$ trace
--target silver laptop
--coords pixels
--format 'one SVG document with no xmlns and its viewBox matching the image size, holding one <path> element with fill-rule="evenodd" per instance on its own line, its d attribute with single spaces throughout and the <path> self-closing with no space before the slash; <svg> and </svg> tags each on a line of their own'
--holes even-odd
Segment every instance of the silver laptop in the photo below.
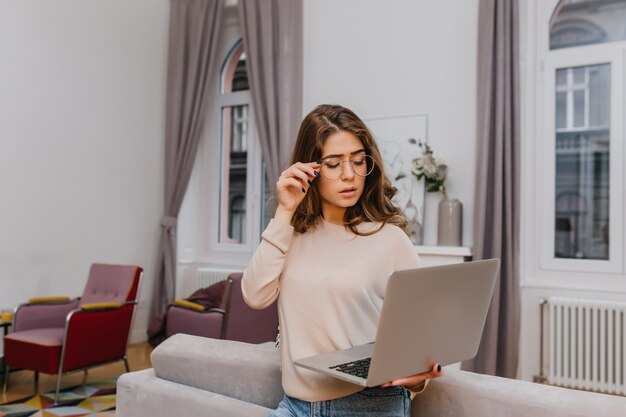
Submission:
<svg viewBox="0 0 626 417">
<path fill-rule="evenodd" d="M 434 364 L 446 365 L 473 358 L 477 353 L 497 276 L 500 263 L 498 259 L 485 260 L 448 265 L 396 271 L 389 278 L 375 341 L 345 350 L 317 355 L 296 360 L 295 365 L 323 373 L 362 386 L 372 387 L 386 382 L 431 370 Z"/>
</svg>

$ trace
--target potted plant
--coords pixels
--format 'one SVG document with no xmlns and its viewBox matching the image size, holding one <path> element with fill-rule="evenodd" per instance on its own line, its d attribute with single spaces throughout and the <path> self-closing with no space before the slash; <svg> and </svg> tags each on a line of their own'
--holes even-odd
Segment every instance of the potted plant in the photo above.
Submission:
<svg viewBox="0 0 626 417">
<path fill-rule="evenodd" d="M 412 143 L 417 143 L 421 150 L 421 155 L 413 160 L 413 167 L 412 172 L 418 181 L 424 179 L 425 183 L 425 188 L 427 192 L 440 192 L 442 196 L 438 206 L 438 245 L 443 246 L 460 246 L 462 241 L 462 203 L 457 199 L 448 199 L 447 189 L 445 184 L 448 172 L 447 165 L 438 162 L 431 147 L 426 143 L 412 139 L 408 139 Z"/>
</svg>

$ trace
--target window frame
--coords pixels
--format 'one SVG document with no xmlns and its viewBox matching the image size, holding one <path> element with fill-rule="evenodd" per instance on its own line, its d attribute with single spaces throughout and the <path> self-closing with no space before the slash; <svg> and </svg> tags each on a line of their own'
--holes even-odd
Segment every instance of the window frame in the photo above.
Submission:
<svg viewBox="0 0 626 417">
<path fill-rule="evenodd" d="M 592 45 L 551 50 L 545 53 L 542 68 L 542 94 L 538 96 L 538 109 L 545 116 L 540 126 L 541 138 L 536 157 L 539 162 L 540 174 L 537 179 L 538 190 L 541 190 L 538 242 L 540 249 L 540 267 L 545 270 L 598 272 L 603 273 L 622 273 L 624 269 L 623 257 L 624 251 L 624 197 L 623 186 L 625 182 L 623 166 L 626 156 L 624 152 L 624 52 L 610 44 L 598 44 Z M 554 218 L 555 214 L 556 140 L 556 69 L 593 65 L 609 64 L 611 69 L 611 85 L 610 146 L 609 191 L 610 195 L 609 212 L 610 225 L 609 232 L 609 260 L 602 260 L 556 258 L 554 254 L 555 243 Z"/>
<path fill-rule="evenodd" d="M 546 158 L 543 154 L 542 141 L 545 134 L 543 124 L 545 119 L 544 74 L 547 56 L 561 50 L 549 50 L 551 18 L 560 0 L 532 0 L 520 4 L 521 27 L 520 36 L 521 118 L 521 192 L 524 197 L 520 202 L 521 207 L 520 220 L 520 286 L 529 291 L 540 289 L 551 291 L 587 291 L 607 293 L 626 292 L 626 272 L 608 273 L 598 271 L 572 270 L 543 268 L 541 254 L 543 234 L 542 205 L 546 198 L 543 193 L 542 161 Z M 562 49 L 584 54 L 596 48 L 622 49 L 626 49 L 626 41 Z M 523 302 L 530 303 L 529 293 L 525 292 L 527 299 Z M 617 179 L 623 186 L 624 179 Z"/>
<path fill-rule="evenodd" d="M 207 190 L 209 196 L 213 195 L 219 197 L 210 199 L 209 210 L 209 241 L 207 258 L 222 258 L 223 254 L 231 253 L 236 254 L 251 254 L 258 245 L 260 238 L 261 217 L 252 215 L 261 209 L 261 202 L 260 197 L 262 189 L 262 164 L 261 151 L 254 116 L 250 90 L 222 93 L 222 75 L 230 60 L 235 58 L 234 54 L 243 42 L 240 36 L 230 42 L 231 47 L 227 49 L 218 73 L 216 98 L 211 110 L 218 125 L 213 131 L 218 143 L 209 146 L 210 150 L 208 177 L 209 186 Z M 248 123 L 247 164 L 246 179 L 246 221 L 246 241 L 242 243 L 221 243 L 219 233 L 221 219 L 222 189 L 224 139 L 223 133 L 224 129 L 222 113 L 224 107 L 248 105 L 249 118 Z M 210 180 L 217 177 L 217 181 Z"/>
</svg>

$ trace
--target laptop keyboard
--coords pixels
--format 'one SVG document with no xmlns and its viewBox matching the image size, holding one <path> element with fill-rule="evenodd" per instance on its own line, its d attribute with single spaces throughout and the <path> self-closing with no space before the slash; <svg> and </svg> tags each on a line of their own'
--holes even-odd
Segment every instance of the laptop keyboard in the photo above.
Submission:
<svg viewBox="0 0 626 417">
<path fill-rule="evenodd" d="M 345 363 L 329 367 L 329 369 L 334 369 L 337 371 L 345 373 L 362 378 L 366 379 L 367 378 L 371 361 L 371 358 L 368 358 L 359 360 Z"/>
</svg>

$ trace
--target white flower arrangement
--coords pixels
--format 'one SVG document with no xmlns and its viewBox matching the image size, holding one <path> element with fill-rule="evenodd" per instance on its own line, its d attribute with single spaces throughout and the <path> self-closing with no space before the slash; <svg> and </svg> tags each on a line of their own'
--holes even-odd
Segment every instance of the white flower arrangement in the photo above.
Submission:
<svg viewBox="0 0 626 417">
<path fill-rule="evenodd" d="M 427 143 L 410 138 L 409 142 L 413 144 L 417 143 L 422 151 L 422 156 L 421 156 L 412 160 L 413 164 L 412 172 L 419 181 L 424 177 L 426 192 L 441 192 L 444 198 L 447 199 L 447 193 L 445 185 L 447 174 L 447 165 L 438 163 L 433 154 L 434 153 L 431 147 Z"/>
</svg>

